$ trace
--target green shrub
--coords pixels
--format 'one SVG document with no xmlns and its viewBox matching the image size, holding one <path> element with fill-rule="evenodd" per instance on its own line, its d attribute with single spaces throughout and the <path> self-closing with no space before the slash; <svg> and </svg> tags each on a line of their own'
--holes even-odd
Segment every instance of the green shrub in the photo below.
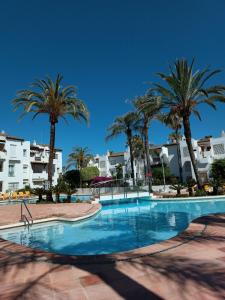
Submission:
<svg viewBox="0 0 225 300">
<path fill-rule="evenodd" d="M 197 190 L 195 194 L 195 197 L 207 196 L 207 193 L 203 190 Z"/>
<path fill-rule="evenodd" d="M 99 176 L 99 169 L 96 167 L 86 167 L 82 169 L 81 170 L 81 175 L 82 181 L 86 182 L 90 182 L 92 180 L 96 177 Z"/>
</svg>

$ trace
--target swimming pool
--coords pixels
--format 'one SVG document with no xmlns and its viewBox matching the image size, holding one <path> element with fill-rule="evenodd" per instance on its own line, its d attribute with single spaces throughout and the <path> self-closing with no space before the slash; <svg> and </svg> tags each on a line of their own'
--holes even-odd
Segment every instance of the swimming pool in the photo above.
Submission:
<svg viewBox="0 0 225 300">
<path fill-rule="evenodd" d="M 77 200 L 84 202 L 89 201 L 92 195 L 72 195 L 71 198 L 71 202 L 73 203 L 77 202 Z M 66 200 L 67 196 L 66 195 L 62 195 L 61 197 L 60 195 L 60 200 L 63 202 L 62 200 Z"/>
<path fill-rule="evenodd" d="M 194 201 L 147 201 L 144 199 L 136 199 L 131 203 L 104 205 L 99 213 L 90 219 L 78 223 L 62 222 L 47 223 L 40 225 L 33 225 L 29 231 L 25 228 L 20 228 L 1 231 L 0 236 L 13 242 L 35 248 L 68 255 L 87 255 L 106 254 L 130 250 L 150 245 L 172 238 L 185 229 L 192 220 L 200 216 L 212 213 L 225 213 L 225 198 L 220 200 Z"/>
</svg>

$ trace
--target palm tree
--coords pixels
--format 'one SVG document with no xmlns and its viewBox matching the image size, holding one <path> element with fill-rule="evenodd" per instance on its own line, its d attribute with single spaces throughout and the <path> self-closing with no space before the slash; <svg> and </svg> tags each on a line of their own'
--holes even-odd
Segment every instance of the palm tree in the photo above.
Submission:
<svg viewBox="0 0 225 300">
<path fill-rule="evenodd" d="M 74 147 L 72 153 L 69 154 L 67 162 L 67 169 L 71 167 L 71 166 L 75 166 L 76 169 L 80 171 L 87 166 L 91 159 L 93 159 L 93 155 L 89 153 L 89 151 L 88 147 Z M 81 172 L 80 175 L 80 187 L 82 187 L 82 181 Z"/>
<path fill-rule="evenodd" d="M 149 145 L 149 129 L 150 123 L 154 120 L 158 119 L 162 108 L 161 98 L 155 95 L 152 91 L 153 90 L 149 90 L 149 91 L 146 95 L 137 97 L 133 102 L 135 107 L 142 118 L 142 131 L 144 138 L 145 151 L 146 157 L 147 169 L 147 173 L 149 188 L 149 192 L 153 191 L 152 190 L 152 174 L 150 158 Z"/>
<path fill-rule="evenodd" d="M 14 105 L 16 110 L 22 107 L 23 111 L 21 118 L 28 113 L 32 113 L 34 119 L 41 114 L 47 114 L 49 119 L 50 127 L 50 139 L 49 148 L 50 150 L 48 168 L 48 179 L 50 186 L 50 191 L 52 187 L 53 166 L 53 162 L 55 150 L 55 135 L 56 125 L 61 117 L 66 121 L 65 117 L 69 115 L 78 120 L 82 120 L 88 121 L 89 117 L 89 113 L 87 108 L 83 101 L 77 98 L 75 86 L 69 86 L 62 88 L 61 84 L 63 77 L 58 74 L 56 78 L 55 83 L 49 76 L 45 79 L 37 80 L 31 85 L 31 89 L 26 90 L 22 90 L 17 93 L 17 98 L 12 101 Z M 50 200 L 52 200 L 52 192 L 49 191 L 48 198 Z"/>
<path fill-rule="evenodd" d="M 129 146 L 130 151 L 131 171 L 131 176 L 133 181 L 133 185 L 135 185 L 134 168 L 134 160 L 132 143 L 133 131 L 137 130 L 139 120 L 138 115 L 134 112 L 129 112 L 123 116 L 119 117 L 116 118 L 114 122 L 108 129 L 108 134 L 106 138 L 107 141 L 118 136 L 118 135 L 125 134 L 127 138 L 127 142 Z"/>
<path fill-rule="evenodd" d="M 190 118 L 193 113 L 197 118 L 201 120 L 200 114 L 197 108 L 199 104 L 206 103 L 216 110 L 215 101 L 225 101 L 224 92 L 224 86 L 218 85 L 207 87 L 204 86 L 208 80 L 216 74 L 220 72 L 220 70 L 211 71 L 207 68 L 193 72 L 194 59 L 190 65 L 186 59 L 180 59 L 175 62 L 173 67 L 170 67 L 170 74 L 167 75 L 162 73 L 157 74 L 166 82 L 168 88 L 158 84 L 155 85 L 155 89 L 162 97 L 164 105 L 170 109 L 170 113 L 176 115 L 180 118 L 182 118 L 184 129 L 184 133 L 197 183 L 199 189 L 201 189 L 201 185 L 198 173 L 197 166 L 192 144 L 192 137 L 190 123 Z"/>
<path fill-rule="evenodd" d="M 71 166 L 75 166 L 77 170 L 81 170 L 82 168 L 87 167 L 87 166 L 91 159 L 93 159 L 93 155 L 89 153 L 89 151 L 88 147 L 74 147 L 71 153 L 69 154 L 67 162 L 67 168 L 70 168 Z"/>
<path fill-rule="evenodd" d="M 171 134 L 170 132 L 169 138 L 173 144 L 175 142 L 177 147 L 176 151 L 177 151 L 178 164 L 179 168 L 179 172 L 180 182 L 183 183 L 183 172 L 181 158 L 180 146 L 180 142 L 182 138 L 182 136 L 180 133 L 180 132 L 182 125 L 182 119 L 176 115 L 172 114 L 168 114 L 162 117 L 162 119 L 163 123 L 169 127 L 173 130 L 174 130 Z"/>
<path fill-rule="evenodd" d="M 144 164 L 144 173 L 146 173 L 145 155 L 145 150 L 144 143 L 141 137 L 142 136 L 136 135 L 132 137 L 132 139 L 131 143 L 132 143 L 133 154 L 134 160 L 135 158 L 138 164 L 138 170 L 139 168 L 139 161 L 142 160 Z"/>
</svg>

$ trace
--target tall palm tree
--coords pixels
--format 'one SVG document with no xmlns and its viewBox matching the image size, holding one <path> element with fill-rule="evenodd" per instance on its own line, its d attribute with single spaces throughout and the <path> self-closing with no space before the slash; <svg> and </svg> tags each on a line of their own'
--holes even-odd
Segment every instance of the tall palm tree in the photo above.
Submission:
<svg viewBox="0 0 225 300">
<path fill-rule="evenodd" d="M 137 130 L 139 120 L 138 115 L 134 112 L 130 112 L 120 117 L 117 117 L 112 125 L 107 129 L 108 133 L 107 137 L 106 138 L 107 141 L 118 136 L 122 134 L 125 134 L 127 138 L 127 142 L 129 146 L 130 151 L 131 171 L 131 176 L 133 181 L 133 185 L 135 185 L 134 166 L 134 160 L 132 143 L 133 131 Z"/>
<path fill-rule="evenodd" d="M 169 138 L 173 144 L 175 142 L 177 147 L 176 148 L 178 161 L 179 171 L 180 182 L 183 183 L 183 171 L 181 159 L 180 144 L 181 138 L 182 140 L 182 136 L 180 133 L 181 127 L 182 129 L 182 120 L 179 116 L 172 114 L 165 114 L 167 115 L 163 115 L 162 118 L 163 123 L 169 127 L 173 130 L 174 130 L 171 134 L 170 132 Z"/>
<path fill-rule="evenodd" d="M 190 65 L 186 59 L 180 59 L 175 62 L 173 67 L 170 67 L 170 74 L 159 73 L 158 75 L 167 83 L 167 88 L 157 83 L 155 86 L 155 90 L 162 96 L 164 105 L 170 109 L 170 113 L 176 115 L 180 118 L 182 118 L 184 129 L 184 133 L 196 179 L 199 188 L 201 189 L 201 185 L 198 173 L 197 166 L 192 144 L 192 137 L 190 123 L 190 118 L 193 113 L 197 118 L 201 120 L 201 117 L 198 108 L 198 104 L 206 103 L 216 110 L 215 101 L 225 101 L 224 92 L 224 86 L 218 85 L 204 87 L 207 81 L 216 74 L 220 72 L 220 70 L 211 71 L 207 68 L 193 72 L 194 59 Z"/>
<path fill-rule="evenodd" d="M 26 90 L 22 90 L 17 93 L 17 98 L 12 101 L 16 110 L 22 107 L 23 111 L 21 118 L 28 113 L 32 113 L 34 119 L 41 114 L 47 114 L 49 119 L 50 127 L 50 139 L 49 148 L 50 150 L 48 168 L 48 179 L 50 186 L 50 191 L 52 187 L 53 166 L 53 162 L 55 149 L 55 135 L 56 125 L 61 117 L 66 121 L 65 117 L 70 115 L 77 120 L 82 120 L 88 121 L 89 117 L 89 113 L 87 108 L 83 101 L 77 98 L 76 92 L 76 88 L 73 86 L 62 87 L 61 84 L 63 78 L 59 73 L 54 82 L 49 76 L 45 79 L 37 80 L 31 85 L 31 89 Z M 52 194 L 53 193 L 49 192 L 48 197 L 49 200 L 52 200 Z"/>
<path fill-rule="evenodd" d="M 133 102 L 135 107 L 140 115 L 141 115 L 142 121 L 142 132 L 144 137 L 144 141 L 147 167 L 147 173 L 149 188 L 149 192 L 153 191 L 152 190 L 152 172 L 150 159 L 149 142 L 149 129 L 150 123 L 154 120 L 158 119 L 158 118 L 163 107 L 162 108 L 161 98 L 155 95 L 152 91 L 153 90 L 149 90 L 149 91 L 146 95 L 137 97 Z"/>
</svg>

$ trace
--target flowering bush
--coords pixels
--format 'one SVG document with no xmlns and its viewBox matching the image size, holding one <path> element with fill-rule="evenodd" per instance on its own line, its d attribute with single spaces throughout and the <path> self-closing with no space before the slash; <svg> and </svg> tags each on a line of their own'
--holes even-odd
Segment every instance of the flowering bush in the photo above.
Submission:
<svg viewBox="0 0 225 300">
<path fill-rule="evenodd" d="M 95 177 L 92 181 L 91 184 L 94 184 L 106 181 L 112 180 L 113 178 L 112 177 L 99 176 Z"/>
</svg>

